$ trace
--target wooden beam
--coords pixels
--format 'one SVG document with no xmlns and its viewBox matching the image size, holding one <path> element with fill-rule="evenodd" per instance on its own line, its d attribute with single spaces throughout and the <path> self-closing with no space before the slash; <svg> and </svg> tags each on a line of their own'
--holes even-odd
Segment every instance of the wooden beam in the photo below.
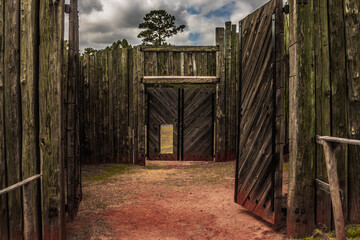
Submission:
<svg viewBox="0 0 360 240">
<path fill-rule="evenodd" d="M 220 79 L 215 76 L 144 76 L 142 79 L 142 83 L 147 84 L 162 84 L 167 83 L 172 84 L 170 83 L 177 84 L 204 84 L 219 83 Z"/>
<path fill-rule="evenodd" d="M 140 47 L 141 51 L 146 52 L 216 52 L 220 50 L 219 46 L 155 46 L 144 46 Z"/>
<path fill-rule="evenodd" d="M 341 138 L 337 137 L 325 136 L 316 136 L 317 143 L 322 144 L 323 142 L 324 141 L 336 143 L 350 144 L 353 145 L 360 145 L 360 140 L 352 139 Z"/>
<path fill-rule="evenodd" d="M 42 174 L 39 174 L 35 175 L 22 181 L 15 184 L 11 186 L 4 189 L 0 190 L 0 196 L 7 193 L 19 188 L 28 184 L 38 179 L 42 176 Z"/>
<path fill-rule="evenodd" d="M 329 184 L 318 179 L 315 179 L 315 184 L 317 188 L 318 189 L 330 194 L 330 186 Z M 344 198 L 344 193 L 341 188 L 340 191 L 340 195 L 342 201 Z"/>
</svg>

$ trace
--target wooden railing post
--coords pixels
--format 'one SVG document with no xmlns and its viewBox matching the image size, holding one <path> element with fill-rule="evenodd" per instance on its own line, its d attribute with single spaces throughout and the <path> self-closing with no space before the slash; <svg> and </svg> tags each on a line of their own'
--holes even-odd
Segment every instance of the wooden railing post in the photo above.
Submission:
<svg viewBox="0 0 360 240">
<path fill-rule="evenodd" d="M 336 164 L 335 157 L 335 153 L 340 145 L 338 143 L 334 143 L 323 140 L 317 138 L 317 142 L 323 146 L 326 164 L 328 177 L 330 188 L 330 192 L 332 203 L 334 219 L 334 223 L 336 232 L 336 240 L 346 240 L 345 231 L 345 226 L 341 200 L 340 193 L 339 181 Z"/>
</svg>

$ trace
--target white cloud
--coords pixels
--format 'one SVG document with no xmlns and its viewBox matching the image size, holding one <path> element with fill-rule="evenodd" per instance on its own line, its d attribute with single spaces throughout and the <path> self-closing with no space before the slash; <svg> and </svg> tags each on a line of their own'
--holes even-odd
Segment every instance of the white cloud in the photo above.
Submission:
<svg viewBox="0 0 360 240">
<path fill-rule="evenodd" d="M 190 33 L 195 34 L 199 34 L 197 41 L 197 45 L 213 45 L 215 42 L 215 27 L 224 27 L 225 21 L 231 20 L 235 25 L 240 20 L 257 8 L 264 4 L 267 0 L 239 0 L 235 1 L 231 0 L 185 0 L 181 1 L 167 0 L 79 0 L 83 2 L 79 4 L 80 16 L 80 46 L 81 50 L 87 47 L 99 49 L 107 46 L 120 39 L 127 39 L 130 44 L 137 45 L 141 43 L 141 40 L 137 38 L 139 31 L 138 26 L 143 20 L 144 15 L 154 9 L 161 9 L 165 10 L 176 17 L 176 24 L 186 24 L 185 31 L 169 39 L 168 42 L 178 45 L 194 45 L 193 41 L 189 40 Z M 233 3 L 231 11 L 229 15 L 219 14 L 214 11 L 226 5 Z M 186 10 L 190 8 L 196 10 L 200 14 L 191 14 Z M 213 13 L 208 16 L 209 13 Z"/>
</svg>

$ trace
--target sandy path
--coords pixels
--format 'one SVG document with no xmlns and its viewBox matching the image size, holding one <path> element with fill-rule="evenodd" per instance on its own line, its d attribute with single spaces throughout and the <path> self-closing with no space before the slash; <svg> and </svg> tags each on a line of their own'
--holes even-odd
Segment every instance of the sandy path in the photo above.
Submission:
<svg viewBox="0 0 360 240">
<path fill-rule="evenodd" d="M 129 172 L 114 175 L 105 179 L 91 180 L 85 180 L 83 186 L 83 198 L 77 218 L 74 222 L 68 224 L 68 239 L 245 239 L 284 239 L 284 235 L 274 230 L 269 224 L 254 216 L 248 211 L 233 202 L 233 163 L 211 163 L 151 162 L 147 168 L 135 167 L 131 168 Z M 97 174 L 106 166 L 83 166 L 85 176 Z"/>
</svg>

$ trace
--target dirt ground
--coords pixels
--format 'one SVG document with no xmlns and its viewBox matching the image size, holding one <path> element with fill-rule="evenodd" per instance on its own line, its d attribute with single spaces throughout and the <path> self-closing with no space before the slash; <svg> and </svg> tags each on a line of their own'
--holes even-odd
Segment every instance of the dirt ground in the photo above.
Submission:
<svg viewBox="0 0 360 240">
<path fill-rule="evenodd" d="M 226 163 L 192 162 L 170 162 L 152 161 L 147 163 L 146 167 L 120 165 L 101 165 L 83 166 L 83 199 L 76 220 L 67 226 L 67 233 L 68 239 L 135 239 L 194 239 L 198 240 L 203 239 L 255 239 L 259 240 L 272 239 L 286 239 L 282 231 L 277 231 L 269 224 L 253 215 L 233 201 L 234 193 L 234 162 Z"/>
</svg>

